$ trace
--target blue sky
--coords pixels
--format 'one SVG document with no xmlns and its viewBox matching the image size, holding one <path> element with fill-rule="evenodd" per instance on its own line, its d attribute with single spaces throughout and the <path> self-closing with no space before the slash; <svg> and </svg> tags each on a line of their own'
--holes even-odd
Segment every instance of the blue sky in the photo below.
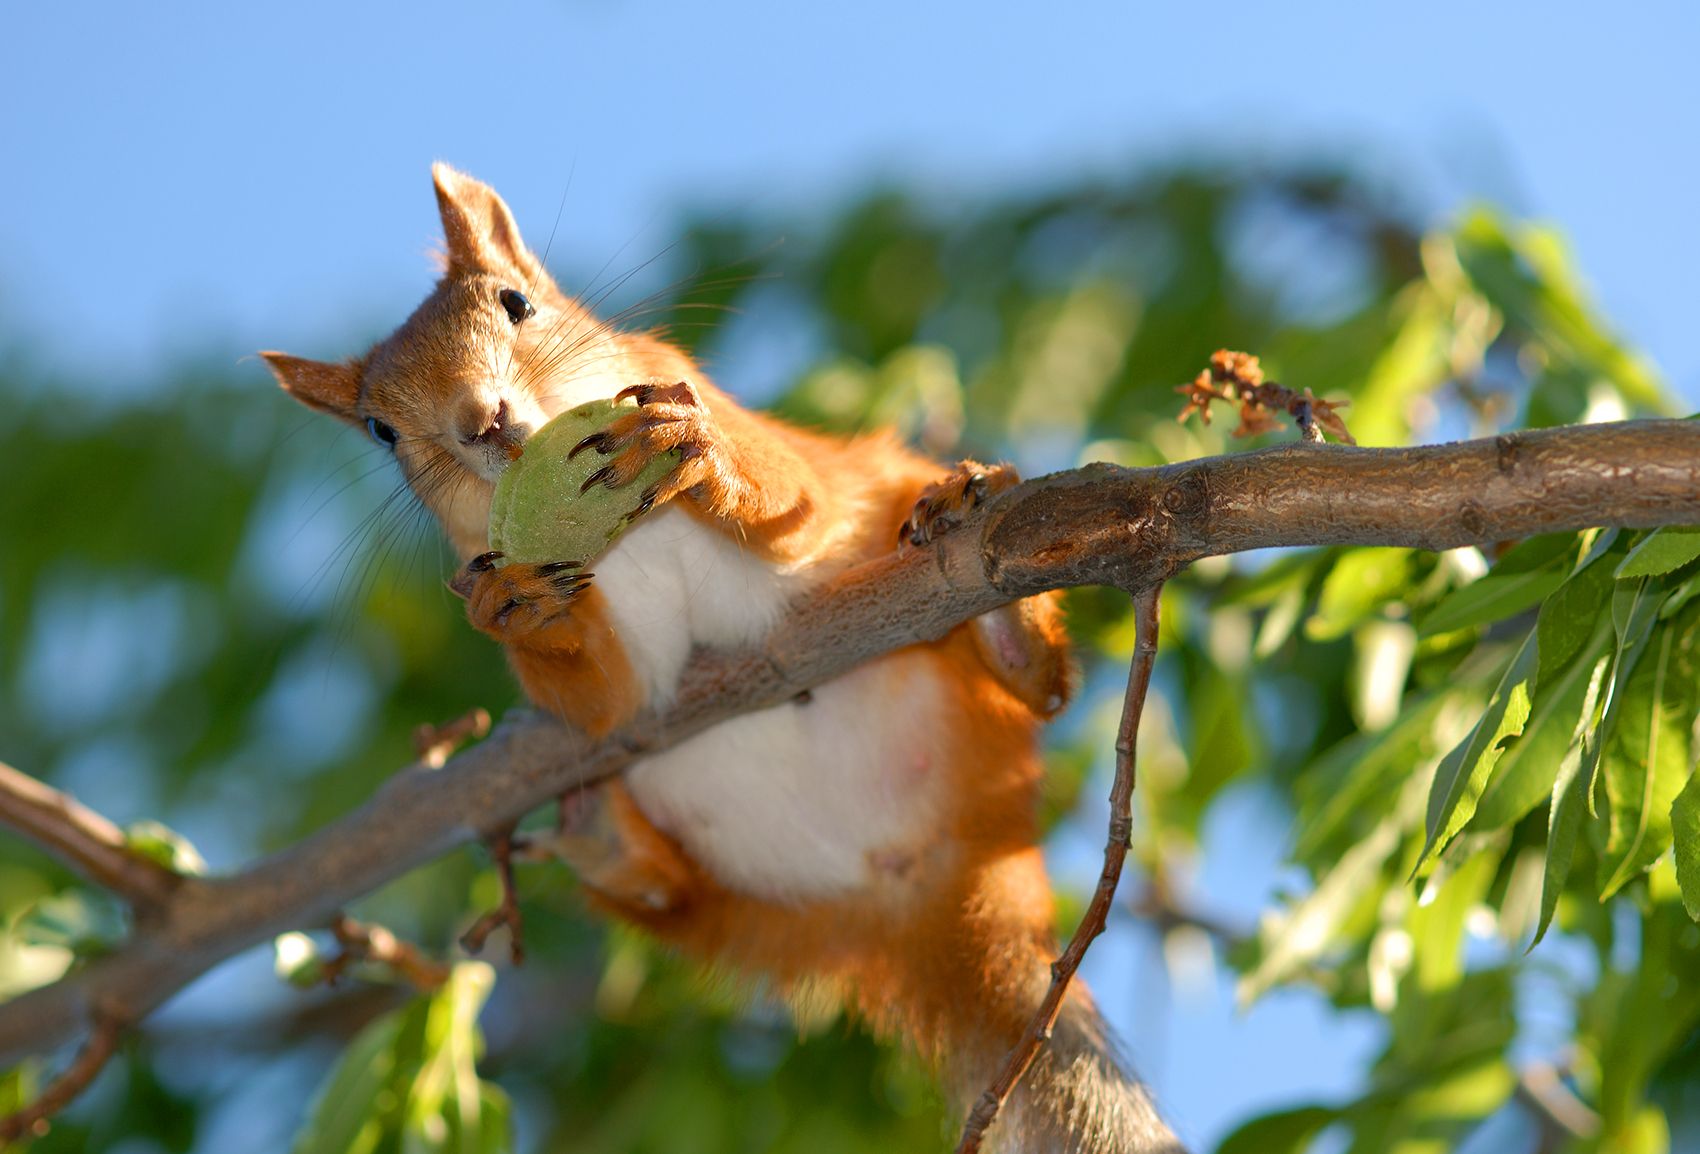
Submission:
<svg viewBox="0 0 1700 1154">
<path fill-rule="evenodd" d="M 286 5 L 9 5 L 0 27 L 0 339 L 55 375 L 135 388 L 164 372 L 181 353 L 232 365 L 261 346 L 338 357 L 394 322 L 428 286 L 437 228 L 427 167 L 445 158 L 497 185 L 533 236 L 546 228 L 571 180 L 555 254 L 589 269 L 622 252 L 634 264 L 664 244 L 673 211 L 686 204 L 766 209 L 804 219 L 847 201 L 877 179 L 966 196 L 1041 187 L 1187 153 L 1357 157 L 1406 187 L 1409 201 L 1436 221 L 1477 195 L 1563 227 L 1604 310 L 1692 402 L 1700 398 L 1700 343 L 1690 341 L 1700 249 L 1694 189 L 1700 186 L 1700 7 L 1656 0 L 1617 6 L 1458 3 L 1191 4 L 932 5 L 869 0 L 857 5 L 553 3 L 471 7 L 435 2 L 350 4 L 315 1 Z M 1103 940 L 1087 969 L 1189 1136 L 1203 1146 L 1255 1108 L 1345 1093 L 1376 1035 L 1361 1023 L 1332 1021 L 1283 994 L 1245 1018 L 1233 1015 L 1224 989 L 1170 995 L 1148 942 L 1129 934 Z M 1249 920 L 1273 871 L 1283 832 L 1258 825 L 1255 798 L 1236 799 L 1215 821 L 1239 843 L 1231 864 L 1259 869 L 1206 872 L 1203 893 L 1221 911 Z"/>
<path fill-rule="evenodd" d="M 1162 5 L 1081 1 L 1053 7 L 865 2 L 858 5 L 547 3 L 475 8 L 435 2 L 354 5 L 311 0 L 291 5 L 18 5 L 0 23 L 0 341 L 26 346 L 47 368 L 142 380 L 173 352 L 188 350 L 228 363 L 260 346 L 331 355 L 374 333 L 427 284 L 435 225 L 425 166 L 446 158 L 497 185 L 525 223 L 550 220 L 572 178 L 557 252 L 593 269 L 618 250 L 646 255 L 662 244 L 672 207 L 703 202 L 811 213 L 849 198 L 876 176 L 959 193 L 1032 187 L 1192 150 L 1284 157 L 1304 150 L 1365 158 L 1411 188 L 1411 200 L 1438 218 L 1476 194 L 1563 225 L 1610 316 L 1692 397 L 1700 393 L 1700 349 L 1686 343 L 1700 249 L 1691 191 L 1700 183 L 1700 71 L 1691 67 L 1700 9 L 1668 1 L 1616 7 L 1461 2 Z"/>
</svg>

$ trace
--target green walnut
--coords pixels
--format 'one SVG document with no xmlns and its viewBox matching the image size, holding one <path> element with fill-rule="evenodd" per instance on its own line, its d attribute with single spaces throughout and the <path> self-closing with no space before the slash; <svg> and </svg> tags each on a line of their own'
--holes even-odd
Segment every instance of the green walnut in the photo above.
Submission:
<svg viewBox="0 0 1700 1154">
<path fill-rule="evenodd" d="M 614 539 L 630 525 L 642 493 L 672 470 L 680 457 L 676 450 L 657 455 L 632 482 L 612 490 L 599 483 L 581 492 L 587 479 L 612 459 L 588 448 L 569 460 L 572 449 L 584 439 L 606 428 L 617 416 L 636 407 L 632 401 L 595 400 L 559 414 L 530 436 L 521 455 L 507 466 L 495 485 L 488 525 L 490 549 L 502 551 L 505 562 L 538 563 L 561 561 L 587 562 L 605 551 Z"/>
</svg>

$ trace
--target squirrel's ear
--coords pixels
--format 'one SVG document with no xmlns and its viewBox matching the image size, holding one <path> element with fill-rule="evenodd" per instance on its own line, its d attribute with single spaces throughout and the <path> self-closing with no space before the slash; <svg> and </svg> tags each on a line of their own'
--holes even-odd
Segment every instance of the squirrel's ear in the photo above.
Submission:
<svg viewBox="0 0 1700 1154">
<path fill-rule="evenodd" d="M 439 161 L 433 165 L 433 178 L 444 232 L 448 272 L 518 273 L 530 283 L 534 283 L 542 266 L 525 246 L 516 223 L 506 204 L 491 187 Z"/>
<path fill-rule="evenodd" d="M 359 365 L 350 362 L 334 363 L 309 360 L 273 351 L 263 351 L 259 353 L 285 391 L 305 405 L 330 414 L 350 423 L 355 423 L 361 378 Z"/>
</svg>

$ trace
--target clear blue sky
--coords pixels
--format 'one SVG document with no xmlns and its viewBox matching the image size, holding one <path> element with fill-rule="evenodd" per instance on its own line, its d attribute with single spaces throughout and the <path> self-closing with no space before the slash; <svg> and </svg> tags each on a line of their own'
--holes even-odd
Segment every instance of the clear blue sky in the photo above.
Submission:
<svg viewBox="0 0 1700 1154">
<path fill-rule="evenodd" d="M 959 194 L 1035 187 L 1192 150 L 1360 156 L 1411 185 L 1411 200 L 1438 219 L 1474 195 L 1562 225 L 1609 316 L 1691 400 L 1700 398 L 1700 345 L 1691 342 L 1700 251 L 1694 191 L 1700 184 L 1700 7 L 1665 0 L 1630 5 L 1313 3 L 950 5 L 874 0 L 853 5 L 700 3 L 313 3 L 10 5 L 0 23 L 0 339 L 58 375 L 98 374 L 114 388 L 154 378 L 182 352 L 230 365 L 261 346 L 335 357 L 390 324 L 425 291 L 437 229 L 426 167 L 445 158 L 496 184 L 534 235 L 550 220 L 572 175 L 556 254 L 593 269 L 620 249 L 644 256 L 662 244 L 673 207 L 705 203 L 809 214 L 849 199 L 876 177 Z M 1221 989 L 1171 998 L 1147 944 L 1126 934 L 1103 941 L 1087 968 L 1190 1137 L 1203 1147 L 1256 1107 L 1345 1092 L 1375 1034 L 1360 1023 L 1333 1024 L 1289 996 L 1235 1019 Z M 1205 880 L 1206 898 L 1230 916 L 1249 920 L 1269 879 L 1283 832 L 1262 828 L 1247 797 L 1217 818 L 1238 846 Z"/>
<path fill-rule="evenodd" d="M 478 7 L 435 2 L 348 4 L 310 0 L 296 4 L 10 5 L 0 31 L 0 341 L 23 341 L 50 367 L 145 378 L 167 352 L 189 348 L 221 360 L 267 346 L 336 354 L 379 328 L 426 283 L 435 225 L 424 168 L 447 158 L 500 187 L 525 222 L 550 219 L 573 173 L 560 250 L 593 267 L 630 240 L 633 253 L 658 247 L 672 206 L 701 201 L 805 209 L 845 199 L 877 175 L 957 191 L 1031 186 L 1192 148 L 1245 148 L 1273 157 L 1317 149 L 1380 160 L 1439 215 L 1475 193 L 1564 224 L 1608 313 L 1691 397 L 1700 394 L 1700 349 L 1688 343 L 1700 246 L 1693 190 L 1700 185 L 1700 8 L 1671 0 L 1614 6 L 1459 2 L 1163 5 L 1085 0 L 1052 6 L 867 1 L 861 4 L 550 2 Z"/>
</svg>

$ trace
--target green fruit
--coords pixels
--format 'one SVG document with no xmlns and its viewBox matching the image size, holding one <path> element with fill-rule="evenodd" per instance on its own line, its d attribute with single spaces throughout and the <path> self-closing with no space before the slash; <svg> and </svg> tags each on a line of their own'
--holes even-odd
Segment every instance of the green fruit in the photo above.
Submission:
<svg viewBox="0 0 1700 1154">
<path fill-rule="evenodd" d="M 569 459 L 572 449 L 587 437 L 607 427 L 620 413 L 636 408 L 635 403 L 597 399 L 560 414 L 534 432 L 524 445 L 522 454 L 506 468 L 496 483 L 488 525 L 490 549 L 503 552 L 505 562 L 538 563 L 561 561 L 587 562 L 597 556 L 631 523 L 643 491 L 672 471 L 680 457 L 676 450 L 656 455 L 631 483 L 611 490 L 599 482 L 580 492 L 587 478 L 611 460 L 590 447 Z"/>
</svg>

